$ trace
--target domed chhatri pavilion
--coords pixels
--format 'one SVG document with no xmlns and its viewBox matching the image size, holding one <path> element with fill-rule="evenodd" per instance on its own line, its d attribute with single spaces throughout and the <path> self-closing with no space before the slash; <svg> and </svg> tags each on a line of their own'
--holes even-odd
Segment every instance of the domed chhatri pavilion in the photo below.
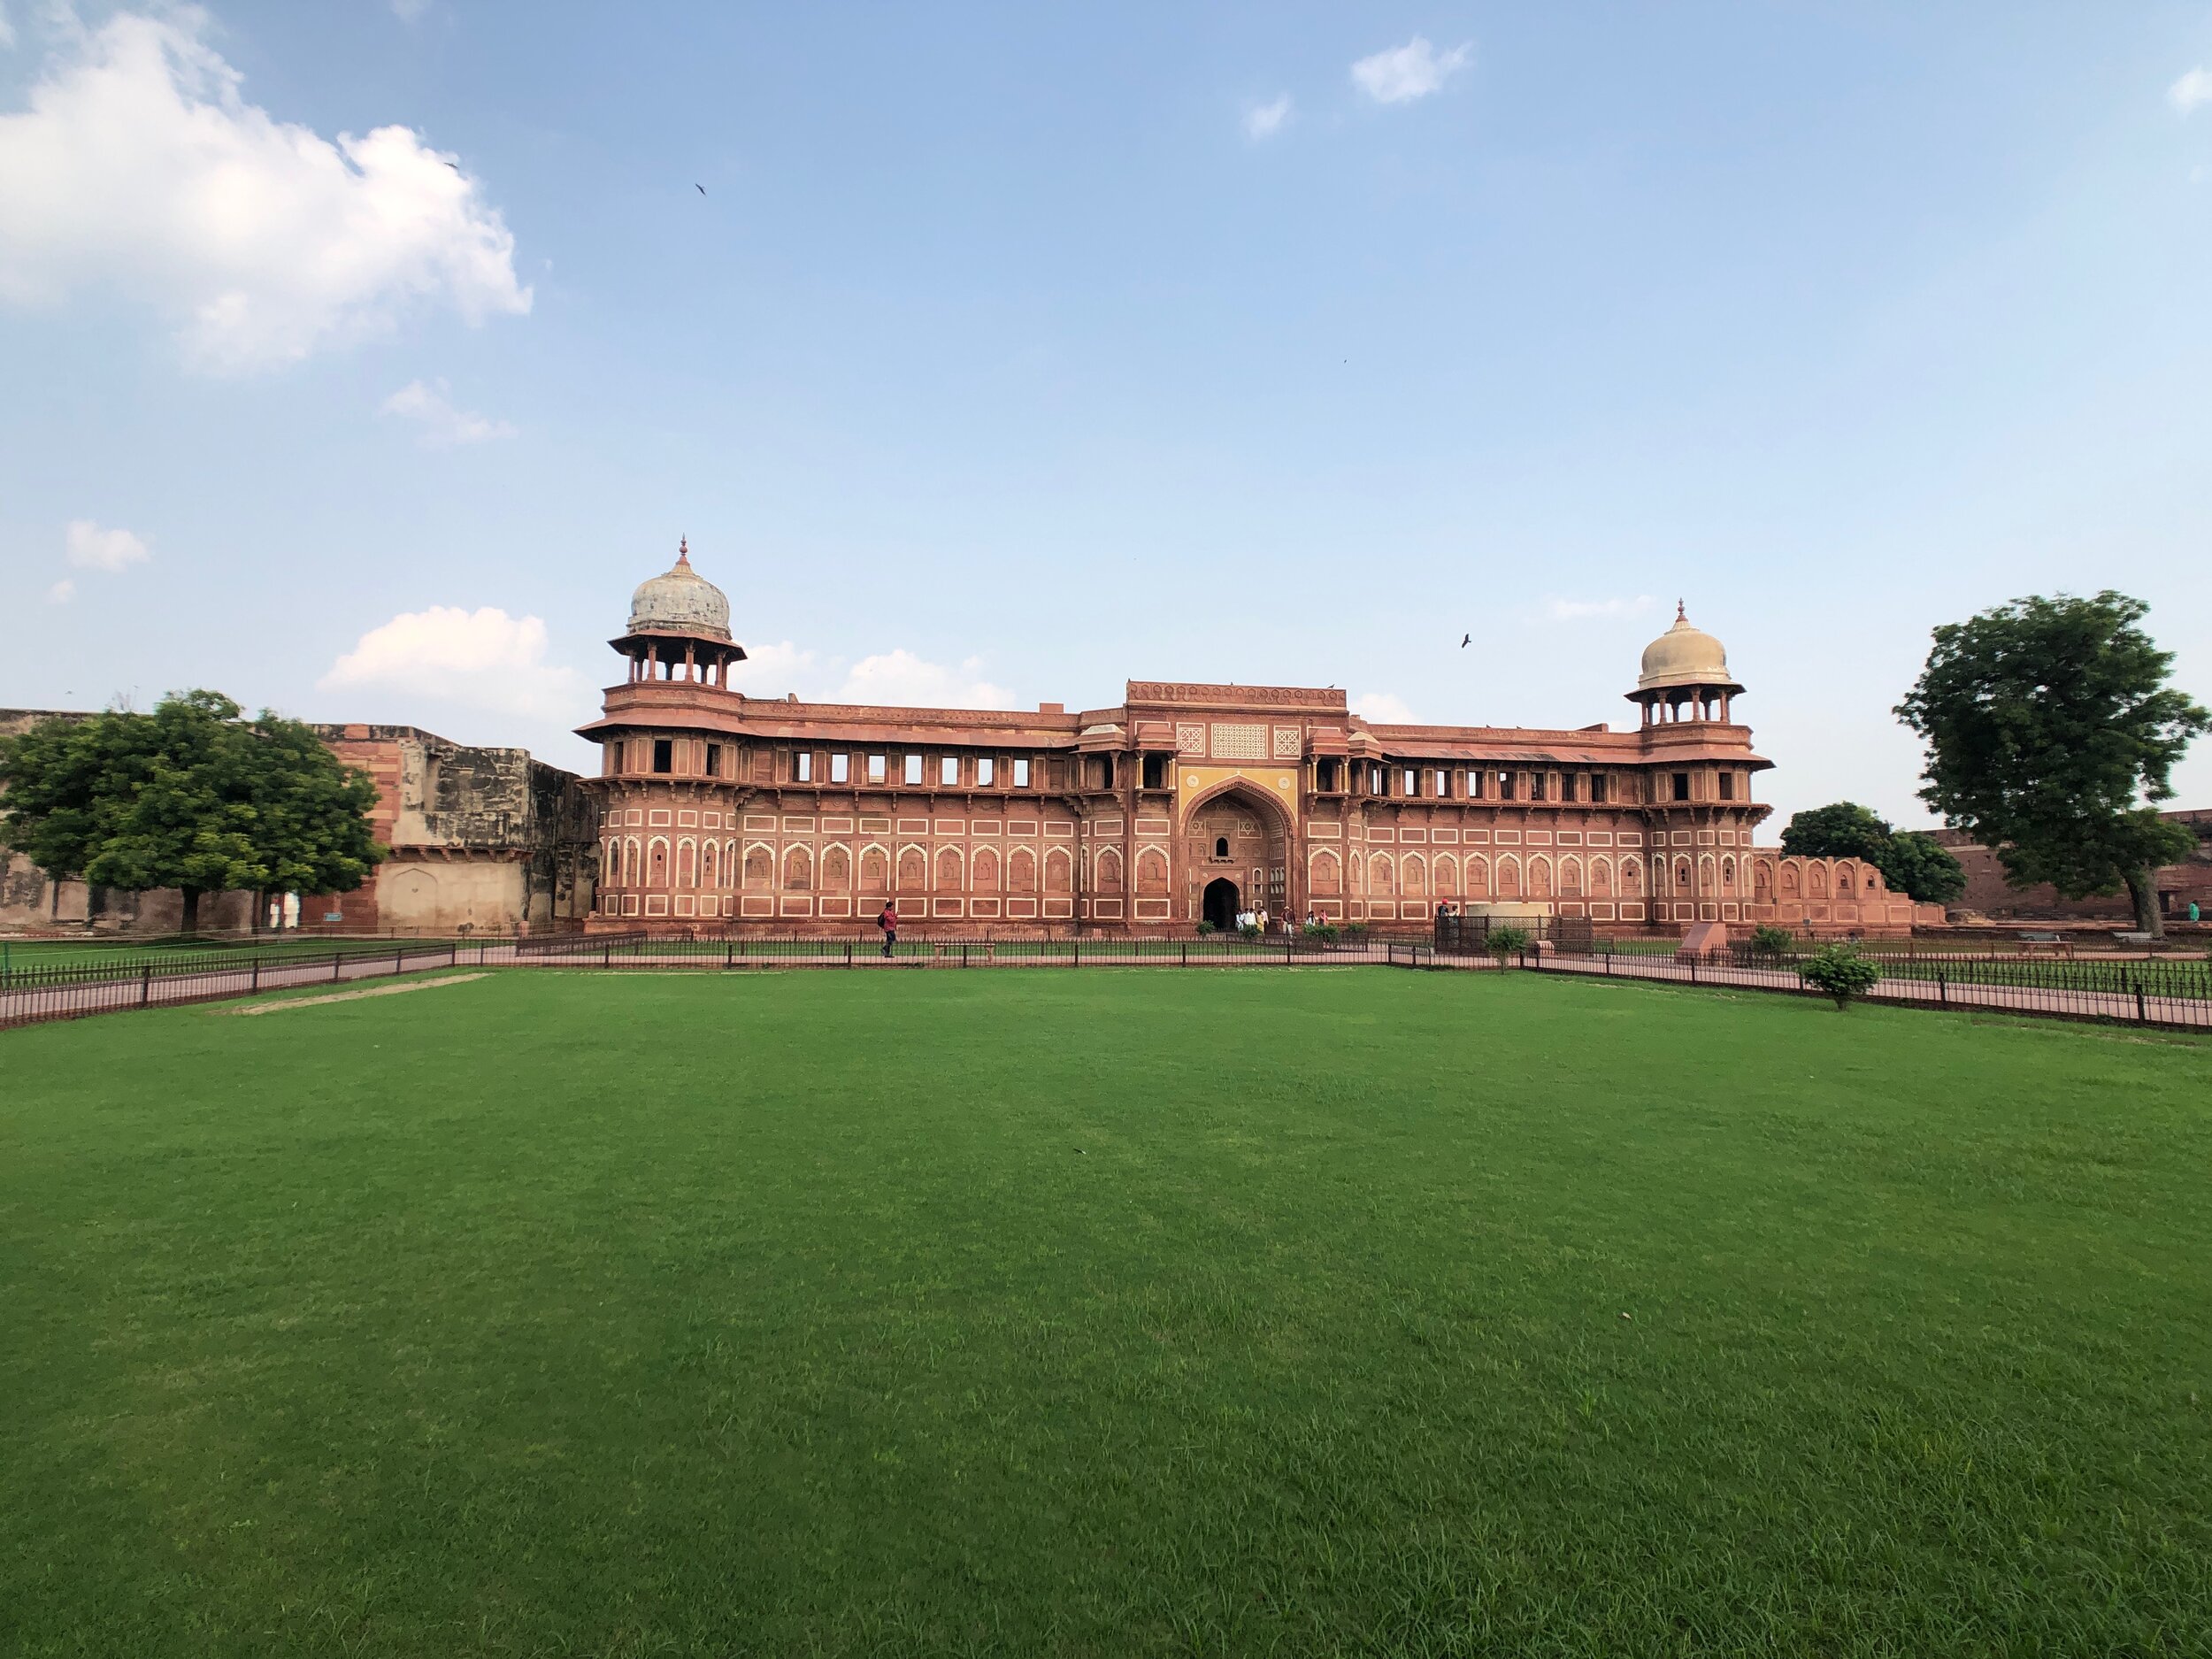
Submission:
<svg viewBox="0 0 2212 1659">
<path fill-rule="evenodd" d="M 1645 650 L 1635 690 L 1639 725 L 1563 730 L 1376 724 L 1350 713 L 1341 690 L 1132 680 L 1119 706 L 1072 712 L 1054 703 L 1019 711 L 833 705 L 749 696 L 727 686 L 728 669 L 747 655 L 732 635 L 726 596 L 691 566 L 687 542 L 672 569 L 636 588 L 626 631 L 611 643 L 628 666 L 583 734 L 602 745 L 600 871 L 593 926 L 694 923 L 849 932 L 895 900 L 902 926 L 1179 933 L 1245 912 L 1424 929 L 1438 907 L 1525 906 L 1622 929 L 1765 920 L 1891 932 L 1912 922 L 1914 909 L 1855 862 L 1792 860 L 1753 847 L 1753 832 L 1771 809 L 1753 800 L 1753 778 L 1769 767 L 1732 716 L 1736 684 L 1721 643 L 1682 615 Z"/>
</svg>

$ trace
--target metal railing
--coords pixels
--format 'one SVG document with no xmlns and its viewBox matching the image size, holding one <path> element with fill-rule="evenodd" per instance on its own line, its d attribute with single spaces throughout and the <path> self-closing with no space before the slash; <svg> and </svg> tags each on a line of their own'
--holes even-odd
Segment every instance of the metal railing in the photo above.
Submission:
<svg viewBox="0 0 2212 1659">
<path fill-rule="evenodd" d="M 488 942 L 482 945 L 396 943 L 373 951 L 295 952 L 216 961 L 193 957 L 170 963 L 142 958 L 130 972 L 117 973 L 107 964 L 69 964 L 15 970 L 0 993 L 0 1029 L 98 1014 L 235 998 L 273 989 L 372 979 L 439 967 L 483 963 L 504 954 L 504 946 Z"/>
<path fill-rule="evenodd" d="M 888 947 L 880 937 L 639 931 L 520 941 L 511 955 L 516 964 L 651 969 L 660 967 L 780 968 L 1186 966 L 1292 966 L 1319 962 L 1383 963 L 1409 947 L 1385 941 L 1322 939 L 1301 933 L 1247 938 L 1230 933 L 1146 939 L 903 936 Z"/>
<path fill-rule="evenodd" d="M 1889 1005 L 2031 1015 L 2212 1031 L 2212 972 L 2204 963 L 2169 962 L 2081 963 L 1972 959 L 1943 963 L 1922 957 L 1864 954 L 1884 972 L 1863 1000 Z M 1798 960 L 1742 951 L 1701 960 L 1599 951 L 1586 955 L 1541 949 L 1525 954 L 1517 964 L 1534 971 L 1762 990 L 1800 995 L 1825 996 L 1802 979 Z"/>
</svg>

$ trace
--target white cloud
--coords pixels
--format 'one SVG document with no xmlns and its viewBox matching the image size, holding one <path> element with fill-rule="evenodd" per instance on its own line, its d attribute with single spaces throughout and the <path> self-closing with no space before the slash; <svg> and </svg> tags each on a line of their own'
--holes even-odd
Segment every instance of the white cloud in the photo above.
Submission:
<svg viewBox="0 0 2212 1659">
<path fill-rule="evenodd" d="M 119 572 L 131 565 L 144 562 L 151 557 L 144 540 L 125 529 L 106 529 L 91 520 L 74 520 L 66 526 L 66 547 L 68 562 L 78 568 Z"/>
<path fill-rule="evenodd" d="M 0 50 L 12 49 L 16 42 L 15 31 L 8 15 L 5 4 L 0 3 Z"/>
<path fill-rule="evenodd" d="M 1011 692 L 982 678 L 983 659 L 972 657 L 954 666 L 931 662 L 901 647 L 850 663 L 841 657 L 823 658 L 814 651 L 787 641 L 749 648 L 748 660 L 729 671 L 729 684 L 749 696 L 774 697 L 795 692 L 803 701 L 923 707 L 1002 709 L 1018 706 Z"/>
<path fill-rule="evenodd" d="M 2185 116 L 2200 104 L 2212 104 L 2212 69 L 2193 69 L 2166 89 L 2166 101 Z"/>
<path fill-rule="evenodd" d="M 1437 92 L 1449 77 L 1466 65 L 1472 55 L 1471 42 L 1440 53 L 1426 38 L 1416 35 L 1406 45 L 1380 51 L 1351 65 L 1350 76 L 1360 89 L 1379 103 L 1393 104 L 1417 99 Z"/>
<path fill-rule="evenodd" d="M 96 32 L 75 34 L 70 50 L 32 89 L 27 110 L 0 117 L 0 300 L 52 304 L 86 288 L 113 290 L 175 319 L 188 360 L 209 372 L 246 373 L 296 361 L 323 347 L 388 327 L 410 304 L 442 301 L 469 321 L 529 311 L 533 292 L 517 281 L 511 234 L 471 178 L 404 126 L 330 140 L 242 101 L 240 75 L 200 38 L 207 19 L 196 7 L 180 6 L 152 15 L 118 14 Z"/>
<path fill-rule="evenodd" d="M 380 406 L 380 413 L 415 420 L 423 426 L 419 442 L 432 447 L 455 447 L 515 435 L 515 428 L 509 423 L 457 408 L 449 402 L 448 383 L 441 378 L 434 386 L 419 380 L 392 394 Z"/>
<path fill-rule="evenodd" d="M 1545 614 L 1554 621 L 1573 621 L 1598 618 L 1620 618 L 1644 613 L 1655 608 L 1659 603 L 1654 595 L 1642 595 L 1631 598 L 1617 597 L 1596 601 L 1586 601 L 1555 598 L 1546 603 Z"/>
<path fill-rule="evenodd" d="M 435 606 L 400 616 L 365 634 L 317 683 L 324 690 L 373 687 L 519 715 L 580 720 L 592 711 L 590 691 L 577 671 L 545 663 L 549 642 L 545 624 L 540 617 L 511 617 L 502 609 Z"/>
<path fill-rule="evenodd" d="M 772 644 L 747 647 L 747 660 L 730 668 L 727 678 L 731 687 L 750 696 L 774 695 L 802 689 L 802 683 L 814 680 L 816 655 L 787 641 Z"/>
<path fill-rule="evenodd" d="M 1367 693 L 1350 699 L 1348 705 L 1351 712 L 1372 723 L 1389 725 L 1417 724 L 1412 712 L 1406 703 L 1396 695 L 1386 693 Z"/>
<path fill-rule="evenodd" d="M 74 580 L 64 580 L 52 584 L 48 592 L 49 603 L 56 604 L 65 604 L 73 598 L 76 589 Z"/>
<path fill-rule="evenodd" d="M 1242 119 L 1243 129 L 1247 136 L 1255 142 L 1263 141 L 1276 134 L 1286 123 L 1292 112 L 1293 102 L 1291 95 L 1286 91 L 1271 102 L 1248 107 Z"/>
<path fill-rule="evenodd" d="M 1014 706 L 1013 694 L 980 678 L 982 659 L 972 657 L 955 667 L 931 663 L 902 648 L 866 657 L 854 664 L 833 700 L 843 703 L 972 709 L 1007 709 Z"/>
</svg>

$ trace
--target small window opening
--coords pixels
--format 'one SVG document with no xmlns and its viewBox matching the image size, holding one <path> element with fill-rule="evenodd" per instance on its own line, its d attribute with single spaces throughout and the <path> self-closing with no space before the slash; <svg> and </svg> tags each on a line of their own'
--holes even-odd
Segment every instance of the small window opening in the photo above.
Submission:
<svg viewBox="0 0 2212 1659">
<path fill-rule="evenodd" d="M 1230 841 L 1225 837 L 1216 837 L 1213 856 L 1219 860 L 1226 860 L 1231 856 Z"/>
<path fill-rule="evenodd" d="M 924 757 L 919 754 L 907 754 L 904 758 L 903 781 L 910 786 L 920 786 L 924 780 Z"/>
<path fill-rule="evenodd" d="M 995 764 L 994 757 L 979 757 L 975 763 L 975 780 L 979 787 L 988 787 L 994 786 Z"/>
<path fill-rule="evenodd" d="M 1027 757 L 1016 757 L 1012 764 L 1014 787 L 1023 788 L 1030 787 L 1030 775 L 1031 763 Z"/>
<path fill-rule="evenodd" d="M 1590 787 L 1589 798 L 1593 804 L 1605 803 L 1608 799 L 1608 780 L 1605 774 L 1593 774 L 1589 780 Z"/>
<path fill-rule="evenodd" d="M 1724 772 L 1719 776 L 1719 799 L 1725 801 L 1732 801 L 1735 797 L 1735 779 L 1734 774 Z"/>
<path fill-rule="evenodd" d="M 1316 782 L 1317 789 L 1321 792 L 1333 793 L 1338 789 L 1337 775 L 1338 772 L 1337 762 L 1332 758 L 1323 758 L 1317 763 Z"/>
<path fill-rule="evenodd" d="M 705 776 L 715 777 L 721 775 L 721 764 L 722 746 L 718 743 L 708 743 L 705 748 Z"/>
<path fill-rule="evenodd" d="M 956 756 L 948 755 L 940 758 L 940 778 L 941 787 L 956 787 L 959 781 L 959 759 Z"/>
<path fill-rule="evenodd" d="M 794 777 L 796 781 L 809 782 L 813 780 L 813 753 L 807 751 L 802 751 L 795 754 L 794 759 Z"/>
<path fill-rule="evenodd" d="M 872 784 L 881 784 L 887 780 L 887 756 L 879 754 L 872 754 L 866 758 L 866 780 Z"/>
<path fill-rule="evenodd" d="M 1501 772 L 1498 775 L 1499 798 L 1502 800 L 1509 800 L 1514 798 L 1514 774 L 1509 772 Z"/>
<path fill-rule="evenodd" d="M 672 740 L 656 740 L 653 744 L 652 759 L 652 771 L 656 773 L 670 773 L 672 770 Z"/>
<path fill-rule="evenodd" d="M 830 756 L 830 781 L 834 784 L 842 784 L 849 781 L 849 755 L 840 753 Z"/>
<path fill-rule="evenodd" d="M 1167 756 L 1148 753 L 1143 759 L 1142 787 L 1148 789 L 1157 789 L 1166 787 Z"/>
<path fill-rule="evenodd" d="M 1691 799 L 1690 775 L 1686 772 L 1672 773 L 1672 799 L 1677 802 L 1686 802 Z"/>
</svg>

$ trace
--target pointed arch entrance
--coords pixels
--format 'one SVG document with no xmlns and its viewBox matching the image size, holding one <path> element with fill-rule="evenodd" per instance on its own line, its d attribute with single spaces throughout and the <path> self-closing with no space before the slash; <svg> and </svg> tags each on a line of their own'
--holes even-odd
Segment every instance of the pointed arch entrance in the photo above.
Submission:
<svg viewBox="0 0 2212 1659">
<path fill-rule="evenodd" d="M 1231 779 L 1195 795 L 1184 805 L 1180 850 L 1188 874 L 1187 918 L 1225 925 L 1215 913 L 1225 882 L 1230 897 L 1226 926 L 1233 926 L 1236 912 L 1266 910 L 1275 922 L 1290 915 L 1302 895 L 1302 883 L 1295 879 L 1291 818 L 1288 810 L 1265 788 L 1244 779 Z"/>
<path fill-rule="evenodd" d="M 1220 933 L 1234 931 L 1236 918 L 1242 907 L 1240 891 L 1235 880 L 1225 876 L 1216 878 L 1206 884 L 1202 897 L 1202 918 Z"/>
</svg>

